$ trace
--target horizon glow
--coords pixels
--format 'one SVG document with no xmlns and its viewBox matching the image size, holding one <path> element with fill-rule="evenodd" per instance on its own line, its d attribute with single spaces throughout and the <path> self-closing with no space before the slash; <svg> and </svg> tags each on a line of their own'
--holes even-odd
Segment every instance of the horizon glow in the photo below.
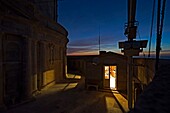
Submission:
<svg viewBox="0 0 170 113">
<path fill-rule="evenodd" d="M 59 11 L 59 23 L 65 27 L 68 31 L 69 35 L 68 37 L 69 41 L 67 55 L 97 55 L 99 52 L 99 36 L 100 38 L 100 51 L 110 51 L 122 54 L 120 49 L 118 47 L 118 42 L 127 40 L 127 37 L 124 36 L 124 25 L 127 21 L 127 0 L 110 0 L 106 1 L 100 0 L 96 1 L 96 0 L 89 1 L 85 0 L 63 0 L 65 1 L 60 1 L 58 7 Z M 138 31 L 136 40 L 149 40 L 150 32 L 151 20 L 153 0 L 137 0 L 136 20 L 139 21 Z M 169 40 L 170 34 L 170 11 L 170 1 L 166 1 L 165 15 L 161 46 L 162 50 L 161 51 L 161 55 L 170 56 L 170 38 Z M 156 48 L 156 16 L 157 11 L 155 9 L 154 25 L 151 50 L 153 55 Z M 145 54 L 148 52 L 149 48 L 148 49 L 149 43 L 144 50 Z M 157 4 L 155 8 L 157 10 Z"/>
</svg>

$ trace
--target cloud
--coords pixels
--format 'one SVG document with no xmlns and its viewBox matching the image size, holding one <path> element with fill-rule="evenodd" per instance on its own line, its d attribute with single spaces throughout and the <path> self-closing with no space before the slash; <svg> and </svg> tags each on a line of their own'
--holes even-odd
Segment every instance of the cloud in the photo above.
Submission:
<svg viewBox="0 0 170 113">
<path fill-rule="evenodd" d="M 70 41 L 68 45 L 68 49 L 67 53 L 70 54 L 86 54 L 84 53 L 88 54 L 91 53 L 89 54 L 96 53 L 94 54 L 98 53 L 99 49 L 99 37 L 92 37 L 88 38 L 84 38 L 86 39 L 81 38 L 73 41 Z M 112 51 L 116 49 L 118 49 L 118 40 L 117 42 L 116 38 L 112 38 L 111 36 L 102 36 L 100 39 L 100 50 L 105 51 Z"/>
<path fill-rule="evenodd" d="M 164 50 L 160 51 L 163 52 L 170 53 L 170 50 Z"/>
<path fill-rule="evenodd" d="M 170 59 L 170 50 L 161 50 L 160 53 L 160 58 L 163 59 Z M 147 59 L 148 55 L 148 51 L 145 51 L 140 53 L 140 57 L 146 57 Z M 151 59 L 152 58 L 156 58 L 156 51 L 151 51 L 150 54 Z"/>
<path fill-rule="evenodd" d="M 92 55 L 93 54 L 94 55 L 98 53 L 98 49 L 94 47 L 89 47 L 85 48 L 81 47 L 82 48 L 68 48 L 67 53 L 67 55 L 87 55 L 91 54 Z"/>
<path fill-rule="evenodd" d="M 68 52 L 70 53 L 77 52 L 84 52 L 97 50 L 97 48 L 93 47 L 90 48 L 90 47 L 86 48 L 68 48 Z"/>
<path fill-rule="evenodd" d="M 75 40 L 70 41 L 68 44 L 69 47 L 73 47 L 80 46 L 78 47 L 83 46 L 90 46 L 99 45 L 99 37 L 97 36 L 95 37 L 86 38 L 84 39 L 82 38 Z M 115 40 L 117 39 L 109 36 L 102 36 L 104 37 L 100 37 L 100 44 L 103 45 L 113 45 L 118 44 L 118 40 Z"/>
<path fill-rule="evenodd" d="M 161 49 L 160 54 L 169 54 L 170 56 L 170 50 L 162 50 Z M 151 54 L 156 54 L 156 51 L 150 51 Z M 144 53 L 148 53 L 148 51 L 144 51 Z"/>
<path fill-rule="evenodd" d="M 90 37 L 92 38 L 88 38 L 84 39 L 82 38 L 72 41 L 68 44 L 68 48 L 67 53 L 69 55 L 81 55 L 88 54 L 86 55 L 91 54 L 92 54 L 94 53 L 95 55 L 98 50 L 98 41 L 97 37 Z"/>
<path fill-rule="evenodd" d="M 91 46 L 99 44 L 98 43 L 97 38 L 89 38 L 87 39 L 78 39 L 73 41 L 68 44 L 69 47 L 75 47 L 78 46 L 76 47 L 87 46 Z"/>
</svg>

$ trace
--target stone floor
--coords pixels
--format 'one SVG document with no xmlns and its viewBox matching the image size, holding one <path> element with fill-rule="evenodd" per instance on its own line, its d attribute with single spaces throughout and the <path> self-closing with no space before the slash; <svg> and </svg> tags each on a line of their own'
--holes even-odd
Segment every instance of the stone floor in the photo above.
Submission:
<svg viewBox="0 0 170 113">
<path fill-rule="evenodd" d="M 89 91 L 82 89 L 76 87 L 77 83 L 65 83 L 63 84 L 57 84 L 47 90 L 42 91 L 42 93 L 41 94 L 37 96 L 35 101 L 12 108 L 5 112 L 3 113 L 122 113 L 122 111 L 119 106 L 115 99 L 112 92 L 93 91 Z"/>
</svg>

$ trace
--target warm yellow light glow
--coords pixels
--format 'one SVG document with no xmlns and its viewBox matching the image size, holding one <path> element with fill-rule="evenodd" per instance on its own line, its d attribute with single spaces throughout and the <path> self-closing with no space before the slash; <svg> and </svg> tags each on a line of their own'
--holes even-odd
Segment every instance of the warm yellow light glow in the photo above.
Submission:
<svg viewBox="0 0 170 113">
<path fill-rule="evenodd" d="M 50 82 L 55 80 L 55 77 L 54 70 L 50 70 L 43 72 L 43 84 L 45 85 Z"/>
<path fill-rule="evenodd" d="M 111 89 L 115 89 L 116 87 L 116 66 L 110 66 L 110 87 Z"/>
<path fill-rule="evenodd" d="M 109 79 L 109 66 L 105 66 L 105 79 Z"/>
<path fill-rule="evenodd" d="M 113 93 L 115 97 L 122 106 L 122 107 L 126 113 L 129 112 L 128 103 L 127 99 L 126 99 L 117 91 L 113 91 Z"/>
<path fill-rule="evenodd" d="M 66 78 L 79 79 L 81 79 L 81 76 L 80 75 L 72 74 L 67 73 L 66 76 Z"/>
<path fill-rule="evenodd" d="M 116 82 L 116 78 L 111 76 L 110 77 L 110 88 L 112 89 L 116 88 L 116 84 L 115 86 L 116 83 L 115 80 Z"/>
<path fill-rule="evenodd" d="M 105 80 L 109 80 L 110 84 L 109 85 L 111 86 L 108 86 L 112 89 L 115 89 L 116 87 L 116 66 L 107 66 L 103 67 L 105 68 Z"/>
<path fill-rule="evenodd" d="M 117 107 L 115 99 L 112 97 L 110 97 L 106 96 L 105 99 L 106 105 L 107 113 L 122 113 L 121 109 L 118 107 Z"/>
</svg>

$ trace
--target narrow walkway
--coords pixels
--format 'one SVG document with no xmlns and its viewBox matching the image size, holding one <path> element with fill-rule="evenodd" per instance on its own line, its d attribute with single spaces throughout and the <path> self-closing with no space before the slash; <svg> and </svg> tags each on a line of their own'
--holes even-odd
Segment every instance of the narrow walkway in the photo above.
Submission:
<svg viewBox="0 0 170 113">
<path fill-rule="evenodd" d="M 17 107 L 9 110 L 3 113 L 123 113 L 120 108 L 115 98 L 114 97 L 112 92 L 111 92 L 89 91 L 77 88 L 76 87 L 77 83 L 68 83 L 66 84 L 57 84 L 47 90 L 42 91 L 42 92 L 43 93 L 36 97 L 36 101 L 31 102 Z"/>
</svg>

